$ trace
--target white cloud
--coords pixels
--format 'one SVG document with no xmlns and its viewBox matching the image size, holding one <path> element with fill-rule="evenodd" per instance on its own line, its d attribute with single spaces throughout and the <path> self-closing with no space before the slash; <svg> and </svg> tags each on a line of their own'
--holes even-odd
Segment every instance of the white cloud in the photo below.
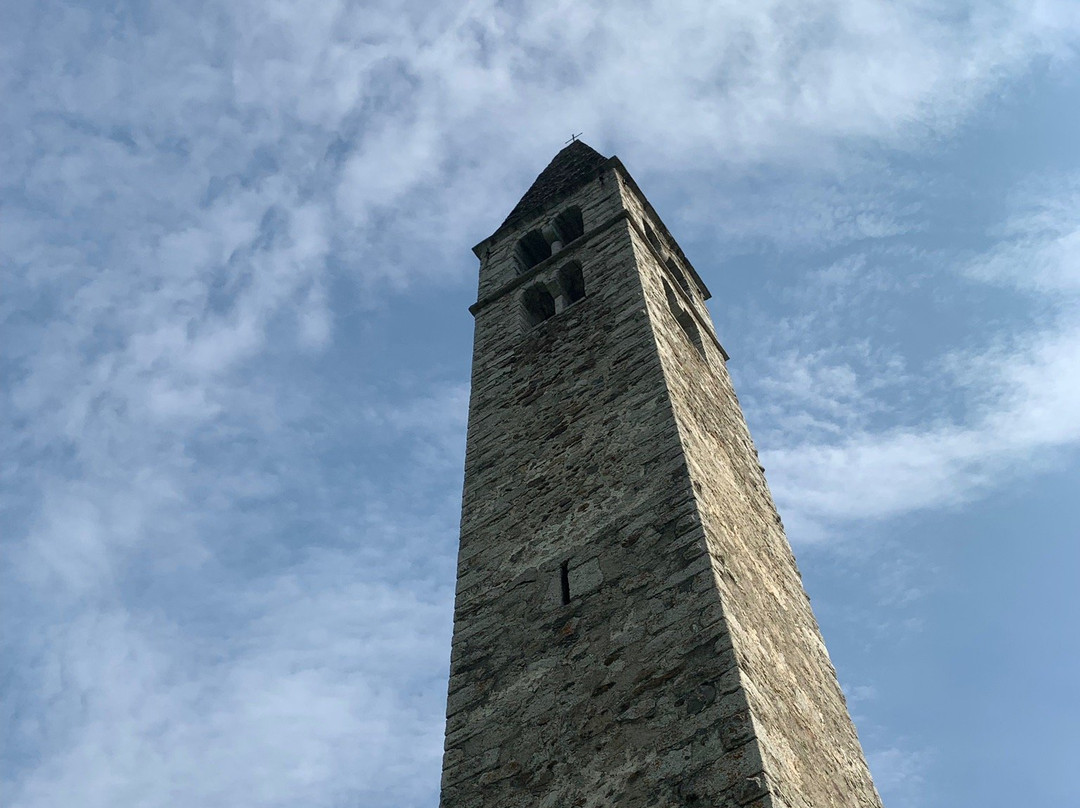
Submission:
<svg viewBox="0 0 1080 808">
<path fill-rule="evenodd" d="M 0 252 L 4 258 L 3 479 L 15 493 L 0 503 L 18 528 L 5 538 L 5 590 L 17 590 L 11 654 L 24 672 L 5 684 L 18 707 L 19 759 L 6 787 L 17 805 L 333 804 L 348 799 L 374 805 L 429 804 L 436 787 L 465 392 L 455 381 L 402 405 L 344 362 L 320 378 L 314 364 L 335 345 L 341 312 L 333 283 L 361 285 L 374 306 L 382 286 L 458 282 L 472 272 L 466 242 L 485 236 L 556 147 L 574 130 L 607 151 L 618 148 L 637 173 L 703 172 L 704 181 L 762 171 L 852 180 L 865 172 L 861 148 L 914 149 L 955 126 L 988 94 L 1044 58 L 1070 59 L 1078 14 L 1068 2 L 980 4 L 951 19 L 922 3 L 815 2 L 546 5 L 526 8 L 484 1 L 457 6 L 285 2 L 150 6 L 99 11 L 46 3 L 0 33 L 5 110 L 0 126 Z M 1067 361 L 1075 335 L 1063 330 L 1026 346 L 1024 364 L 997 368 L 1004 394 L 966 431 L 867 433 L 862 443 L 790 448 L 769 465 L 787 468 L 777 493 L 799 489 L 808 521 L 879 515 L 975 490 L 997 461 L 1072 440 L 1074 422 L 1058 417 L 1076 393 Z M 838 189 L 810 214 L 784 205 L 792 241 L 833 244 L 905 233 L 913 226 L 902 208 L 877 201 L 865 181 L 854 195 Z M 777 398 L 815 387 L 824 433 L 831 418 L 858 426 L 873 397 L 844 354 L 816 354 L 799 383 L 777 383 Z M 835 499 L 824 482 L 855 469 L 864 475 L 847 500 Z M 746 236 L 771 238 L 775 219 L 741 220 Z M 882 458 L 904 471 L 898 480 L 881 472 Z M 417 369 L 424 385 L 444 370 Z M 1013 261 L 1003 253 L 990 275 Z"/>
<path fill-rule="evenodd" d="M 15 737 L 53 733 L 50 754 L 8 794 L 11 806 L 53 806 L 77 796 L 81 805 L 289 805 L 314 799 L 318 804 L 360 799 L 405 806 L 425 804 L 437 780 L 443 733 L 433 717 L 442 711 L 446 645 L 449 640 L 450 589 L 408 594 L 396 586 L 367 582 L 355 558 L 340 555 L 320 557 L 268 580 L 253 579 L 250 592 L 233 592 L 226 634 L 196 638 L 156 616 L 131 614 L 116 606 L 82 614 L 54 627 L 43 640 L 45 667 L 28 673 L 39 676 L 53 719 L 27 716 L 15 730 Z M 60 727 L 34 726 L 41 718 Z M 238 619 L 246 608 L 256 615 L 250 619 Z"/>
<path fill-rule="evenodd" d="M 1080 328 L 1076 326 L 1080 303 L 1080 224 L 1071 183 L 1044 190 L 1042 196 L 1025 195 L 995 245 L 960 269 L 963 274 L 981 281 L 1016 287 L 1034 296 L 1048 313 L 1038 326 L 1028 325 L 1001 347 L 999 334 L 989 334 L 989 351 L 953 351 L 943 365 L 971 402 L 959 418 L 944 415 L 909 426 L 873 429 L 852 416 L 885 404 L 874 396 L 874 386 L 887 376 L 857 378 L 849 364 L 830 365 L 814 374 L 815 355 L 792 355 L 785 365 L 799 369 L 761 387 L 781 390 L 785 399 L 803 402 L 814 396 L 826 399 L 815 406 L 829 414 L 825 424 L 835 427 L 825 440 L 792 441 L 793 429 L 764 454 L 772 471 L 771 482 L 794 539 L 812 540 L 827 537 L 829 525 L 844 520 L 885 518 L 901 513 L 965 502 L 1009 481 L 1015 475 L 1041 469 L 1054 461 L 1055 453 L 1080 443 Z M 921 384 L 918 375 L 902 376 L 904 385 Z M 940 387 L 943 380 L 927 378 L 925 384 Z"/>
<path fill-rule="evenodd" d="M 894 746 L 868 751 L 867 756 L 879 793 L 886 794 L 891 798 L 889 804 L 901 808 L 908 806 L 914 807 L 924 804 L 923 792 L 924 774 L 935 755 L 925 750 L 915 751 Z"/>
<path fill-rule="evenodd" d="M 1031 181 L 1014 195 L 1013 204 L 1018 209 L 1001 229 L 999 241 L 991 251 L 972 260 L 963 269 L 970 277 L 990 283 L 1013 286 L 1020 290 L 1045 296 L 1048 302 L 1073 305 L 1080 290 L 1080 218 L 1076 215 L 1080 206 L 1080 176 L 1068 175 L 1047 180 Z"/>
</svg>

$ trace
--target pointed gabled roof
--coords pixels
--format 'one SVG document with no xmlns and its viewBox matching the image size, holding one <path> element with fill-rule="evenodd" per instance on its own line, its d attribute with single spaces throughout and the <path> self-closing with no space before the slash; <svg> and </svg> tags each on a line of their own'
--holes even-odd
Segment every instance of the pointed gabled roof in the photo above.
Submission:
<svg viewBox="0 0 1080 808">
<path fill-rule="evenodd" d="M 529 217 L 593 179 L 609 160 L 580 140 L 574 140 L 560 151 L 540 174 L 500 227 L 500 230 Z"/>
</svg>

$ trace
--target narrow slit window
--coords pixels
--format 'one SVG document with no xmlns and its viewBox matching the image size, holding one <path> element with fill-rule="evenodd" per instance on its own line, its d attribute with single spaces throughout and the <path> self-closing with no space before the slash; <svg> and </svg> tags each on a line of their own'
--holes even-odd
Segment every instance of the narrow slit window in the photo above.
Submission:
<svg viewBox="0 0 1080 808">
<path fill-rule="evenodd" d="M 571 597 L 569 578 L 568 561 L 564 561 L 561 566 L 560 571 L 560 577 L 561 599 L 563 605 L 569 605 Z"/>
</svg>

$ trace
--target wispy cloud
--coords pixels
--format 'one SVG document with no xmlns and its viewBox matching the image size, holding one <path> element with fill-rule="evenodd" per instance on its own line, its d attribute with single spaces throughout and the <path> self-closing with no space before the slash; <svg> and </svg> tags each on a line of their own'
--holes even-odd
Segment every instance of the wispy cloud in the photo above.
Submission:
<svg viewBox="0 0 1080 808">
<path fill-rule="evenodd" d="M 263 3 L 130 4 L 103 10 L 58 3 L 26 4 L 0 32 L 0 74 L 6 106 L 0 125 L 0 252 L 4 264 L 0 513 L 4 516 L 5 721 L 16 741 L 5 746 L 5 791 L 12 805 L 336 804 L 429 805 L 436 787 L 465 400 L 463 381 L 409 356 L 426 391 L 366 377 L 342 342 L 342 288 L 369 310 L 389 305 L 386 291 L 474 283 L 466 246 L 487 234 L 560 141 L 583 128 L 596 146 L 621 152 L 639 176 L 678 175 L 711 210 L 738 209 L 709 189 L 720 178 L 745 191 L 759 178 L 787 174 L 808 185 L 842 176 L 808 217 L 802 204 L 779 205 L 791 243 L 830 245 L 895 236 L 917 226 L 903 202 L 879 202 L 865 167 L 890 149 L 914 150 L 953 130 L 989 94 L 1042 60 L 1070 60 L 1080 22 L 1074 3 L 979 3 L 953 16 L 911 3 L 613 4 L 560 2 L 533 8 L 488 2 L 433 8 L 421 4 Z M 984 356 L 995 385 L 966 426 L 875 432 L 874 387 L 852 362 L 888 368 L 892 385 L 906 384 L 911 370 L 874 345 L 780 357 L 771 400 L 803 398 L 821 443 L 779 446 L 770 461 L 778 494 L 809 524 L 875 516 L 971 495 L 1007 460 L 1074 440 L 1075 377 L 1067 361 L 1078 337 L 1061 321 L 1017 345 L 1013 361 Z M 969 272 L 1002 283 L 1017 250 L 1046 262 L 1045 288 L 1068 289 L 1073 224 L 1047 229 L 1039 217 Z M 774 237 L 777 216 L 744 217 L 731 227 L 749 241 Z M 861 483 L 839 498 L 825 483 L 854 469 Z M 838 441 L 836 423 L 861 431 L 856 441 Z M 794 408 L 777 405 L 795 430 Z"/>
<path fill-rule="evenodd" d="M 852 519 L 878 519 L 922 509 L 965 502 L 1024 473 L 1053 464 L 1056 451 L 1071 448 L 1080 440 L 1080 377 L 1075 360 L 1080 353 L 1080 330 L 1076 325 L 1080 302 L 1080 221 L 1073 179 L 1017 196 L 1017 210 L 999 231 L 993 247 L 959 266 L 961 276 L 1009 288 L 1034 298 L 1040 317 L 1006 332 L 986 323 L 988 349 L 950 351 L 919 373 L 909 370 L 899 376 L 863 372 L 845 358 L 820 367 L 820 353 L 790 353 L 776 369 L 777 376 L 759 385 L 804 413 L 821 412 L 823 438 L 804 440 L 809 431 L 799 422 L 775 439 L 767 454 L 773 485 L 797 537 L 810 540 L 826 537 L 829 525 Z M 876 427 L 865 424 L 865 418 L 890 406 L 874 392 L 883 383 L 943 390 L 942 398 L 966 401 L 955 416 L 945 402 L 938 416 L 910 425 Z"/>
<path fill-rule="evenodd" d="M 924 773 L 935 757 L 931 752 L 924 750 L 912 750 L 894 746 L 875 750 L 868 751 L 867 756 L 875 777 L 875 782 L 880 792 L 889 794 L 893 798 L 890 804 L 900 808 L 907 806 L 914 807 L 924 804 Z"/>
<path fill-rule="evenodd" d="M 309 799 L 314 788 L 328 804 L 342 799 L 424 805 L 436 783 L 442 744 L 441 728 L 430 717 L 442 710 L 450 590 L 408 593 L 395 585 L 370 582 L 354 555 L 326 553 L 269 578 L 257 578 L 214 604 L 226 608 L 213 630 L 194 633 L 159 615 L 114 607 L 85 612 L 53 627 L 37 644 L 37 660 L 26 673 L 41 696 L 18 713 L 9 728 L 19 742 L 39 743 L 49 753 L 21 781 L 16 804 L 54 806 L 78 794 L 81 805 L 96 806 L 125 802 L 149 806 L 250 804 L 287 805 Z"/>
</svg>

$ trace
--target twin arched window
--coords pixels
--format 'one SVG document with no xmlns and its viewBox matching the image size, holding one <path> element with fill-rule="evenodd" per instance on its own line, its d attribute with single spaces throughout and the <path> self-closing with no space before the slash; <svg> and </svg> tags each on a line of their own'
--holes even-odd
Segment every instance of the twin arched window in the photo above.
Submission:
<svg viewBox="0 0 1080 808">
<path fill-rule="evenodd" d="M 526 233 L 519 241 L 515 251 L 519 274 L 523 273 L 550 257 L 584 234 L 584 227 L 581 209 L 576 206 L 571 206 L 558 214 L 550 223 Z"/>
<path fill-rule="evenodd" d="M 551 281 L 539 281 L 529 286 L 522 292 L 521 301 L 525 322 L 531 328 L 548 319 L 569 306 L 585 297 L 585 284 L 581 265 L 576 261 L 567 264 L 560 268 Z"/>
</svg>

